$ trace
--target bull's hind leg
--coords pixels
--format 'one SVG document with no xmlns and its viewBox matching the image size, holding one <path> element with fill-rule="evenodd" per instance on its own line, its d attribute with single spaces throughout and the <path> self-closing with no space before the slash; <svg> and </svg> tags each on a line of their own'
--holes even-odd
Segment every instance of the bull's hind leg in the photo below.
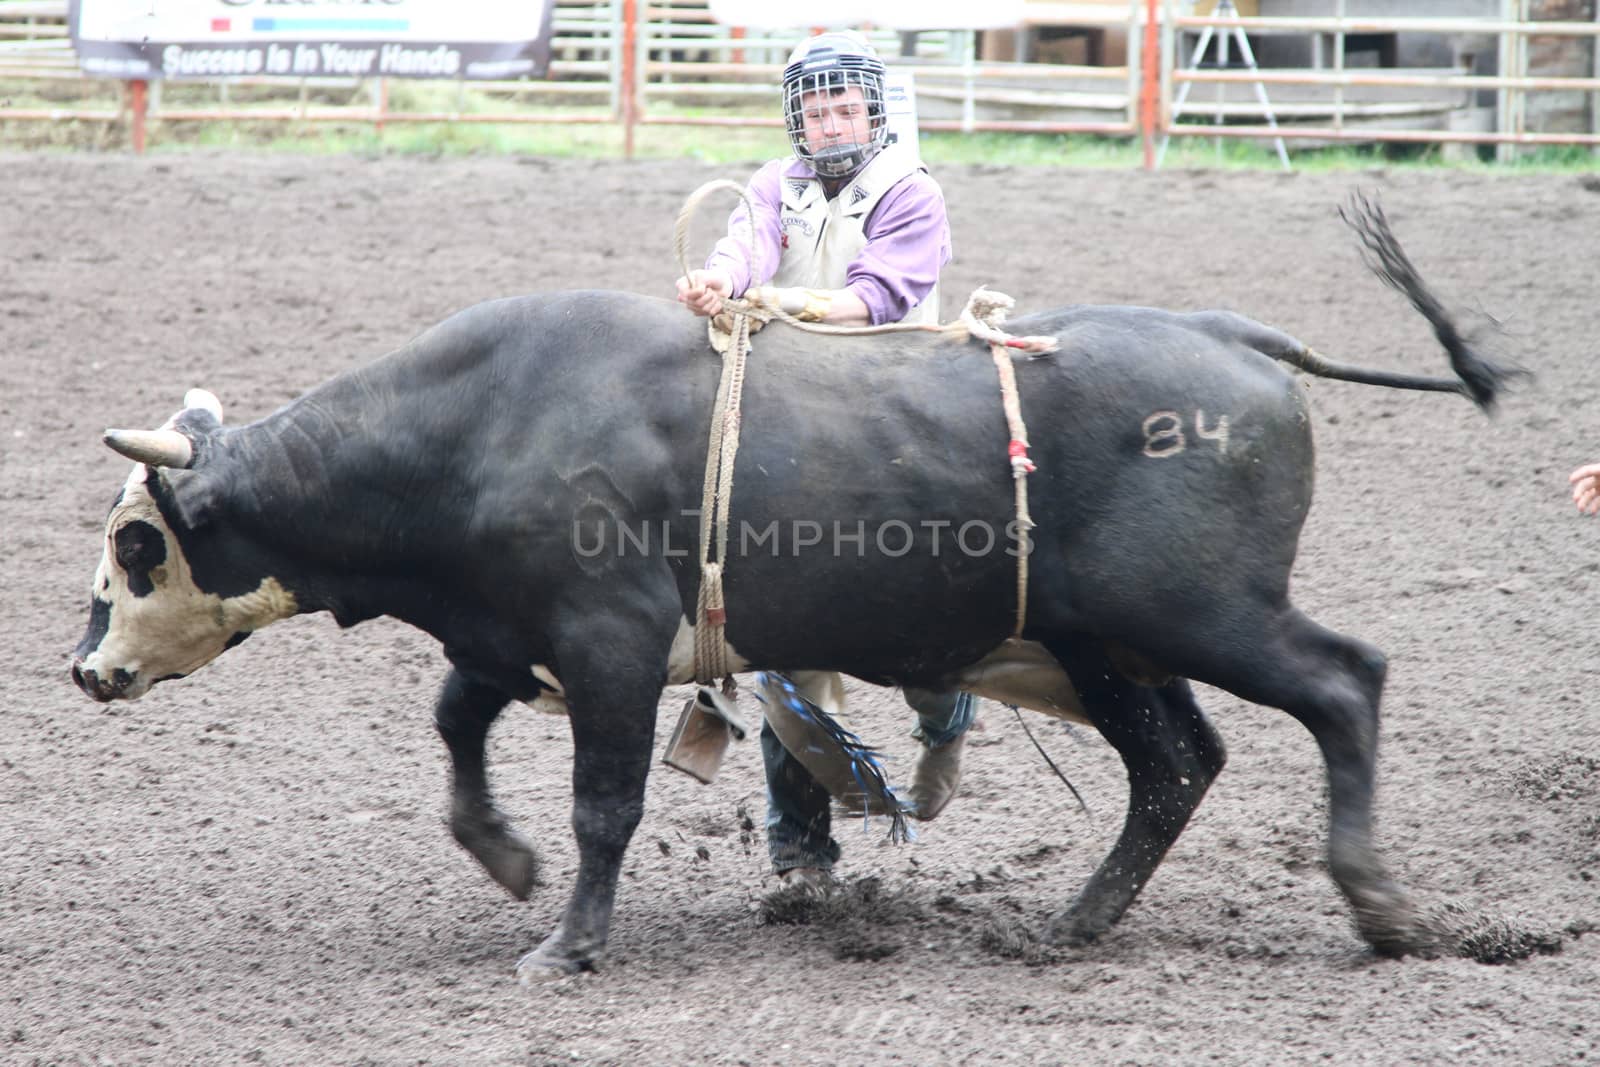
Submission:
<svg viewBox="0 0 1600 1067">
<path fill-rule="evenodd" d="M 1123 759 L 1129 777 L 1129 797 L 1124 827 L 1115 845 L 1071 905 L 1051 920 L 1046 937 L 1058 943 L 1083 944 L 1098 938 L 1121 918 L 1186 824 L 1226 760 L 1224 744 L 1196 702 L 1187 681 L 1178 678 L 1157 689 L 1136 684 L 1120 674 L 1097 643 L 1086 641 L 1068 646 L 1051 646 L 1078 690 L 1091 721 Z"/>
<path fill-rule="evenodd" d="M 1380 701 L 1387 661 L 1375 647 L 1323 628 L 1290 606 L 1255 627 L 1236 617 L 1209 629 L 1203 624 L 1187 628 L 1190 640 L 1206 633 L 1231 633 L 1236 640 L 1194 651 L 1200 657 L 1178 667 L 1191 677 L 1228 690 L 1246 700 L 1286 710 L 1311 732 L 1323 755 L 1328 772 L 1330 810 L 1329 851 L 1330 873 L 1351 905 L 1360 935 L 1378 952 L 1389 955 L 1431 951 L 1434 941 L 1419 922 L 1405 890 L 1391 878 L 1373 843 L 1373 810 Z"/>
<path fill-rule="evenodd" d="M 502 691 L 469 681 L 456 670 L 449 672 L 435 709 L 436 728 L 447 746 L 452 764 L 452 793 L 450 828 L 455 840 L 479 861 L 492 878 L 518 899 L 525 901 L 538 881 L 538 857 L 530 841 L 511 829 L 509 822 L 494 802 L 488 784 L 484 750 L 488 731 L 508 701 Z"/>
</svg>

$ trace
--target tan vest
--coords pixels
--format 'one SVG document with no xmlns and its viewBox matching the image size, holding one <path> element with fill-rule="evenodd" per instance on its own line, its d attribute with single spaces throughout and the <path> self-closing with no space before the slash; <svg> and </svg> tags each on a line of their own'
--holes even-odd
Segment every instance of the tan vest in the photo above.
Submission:
<svg viewBox="0 0 1600 1067">
<path fill-rule="evenodd" d="M 787 240 L 770 284 L 781 287 L 796 286 L 819 289 L 839 289 L 845 286 L 848 267 L 866 245 L 865 222 L 885 192 L 903 178 L 924 166 L 908 148 L 891 144 L 879 152 L 831 200 L 826 197 L 820 179 L 780 174 L 782 201 L 780 227 Z M 938 285 L 899 321 L 937 324 L 939 311 Z"/>
</svg>

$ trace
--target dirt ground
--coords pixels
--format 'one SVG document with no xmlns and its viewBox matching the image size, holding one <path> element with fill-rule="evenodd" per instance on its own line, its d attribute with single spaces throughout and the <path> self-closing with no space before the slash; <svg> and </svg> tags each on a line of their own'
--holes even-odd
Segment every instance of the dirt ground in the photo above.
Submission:
<svg viewBox="0 0 1600 1067">
<path fill-rule="evenodd" d="M 103 427 L 158 425 L 195 383 L 217 392 L 234 422 L 255 419 L 328 376 L 386 352 L 452 311 L 489 297 L 562 286 L 670 292 L 672 218 L 699 182 L 741 172 L 693 163 L 0 154 L 0 578 L 7 671 L 0 685 L 0 1061 L 11 1063 L 1014 1063 L 1586 1063 L 1600 1055 L 1600 712 L 1593 684 L 1599 525 L 1572 510 L 1565 474 L 1599 455 L 1595 290 L 1600 178 L 1425 174 L 1125 173 L 967 167 L 942 169 L 958 250 L 945 285 L 947 315 L 979 283 L 1010 291 L 1023 311 L 1079 301 L 1233 308 L 1283 327 L 1337 359 L 1438 374 L 1444 361 L 1423 320 L 1366 272 L 1334 208 L 1355 184 L 1378 191 L 1413 259 L 1446 299 L 1506 320 L 1500 349 L 1539 374 L 1490 421 L 1459 398 L 1317 382 L 1318 492 L 1296 571 L 1297 602 L 1326 624 L 1374 642 L 1391 656 L 1380 769 L 1380 840 L 1422 903 L 1477 926 L 1480 946 L 1553 947 L 1498 966 L 1470 958 L 1379 960 L 1364 949 L 1326 872 L 1323 768 L 1309 736 L 1282 713 L 1203 691 L 1232 756 L 1198 816 L 1120 927 L 1088 950 L 1053 950 L 1027 936 L 1077 891 L 1118 831 L 1126 792 L 1117 756 L 1095 734 L 1030 715 L 1031 730 L 1090 803 L 1086 815 L 1049 771 L 1010 710 L 986 703 L 968 755 L 965 794 L 911 846 L 843 829 L 854 910 L 791 926 L 767 921 L 759 752 L 746 741 L 710 787 L 658 766 L 623 878 L 605 971 L 529 987 L 514 981 L 514 963 L 553 927 L 576 867 L 568 821 L 570 742 L 564 721 L 514 707 L 493 737 L 499 799 L 544 851 L 547 883 L 528 904 L 509 900 L 447 836 L 445 756 L 429 717 L 445 662 L 431 639 L 386 620 L 341 633 L 328 617 L 297 617 L 135 704 L 94 705 L 68 683 L 67 653 L 80 637 L 104 517 L 128 467 L 98 442 Z M 856 687 L 864 734 L 908 762 L 908 715 L 894 694 Z M 657 736 L 664 741 L 684 691 L 668 691 Z"/>
</svg>

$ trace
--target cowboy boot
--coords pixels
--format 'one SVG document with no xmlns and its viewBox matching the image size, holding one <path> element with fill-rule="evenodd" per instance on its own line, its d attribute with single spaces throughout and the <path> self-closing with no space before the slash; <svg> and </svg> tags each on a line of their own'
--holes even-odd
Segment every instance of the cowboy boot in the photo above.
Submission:
<svg viewBox="0 0 1600 1067">
<path fill-rule="evenodd" d="M 966 737 L 965 733 L 936 748 L 923 744 L 917 758 L 909 798 L 912 809 L 908 814 L 919 820 L 927 821 L 936 818 L 957 793 L 961 775 L 961 757 Z"/>
<path fill-rule="evenodd" d="M 818 867 L 804 866 L 787 869 L 777 873 L 780 890 L 799 895 L 814 897 L 826 896 L 837 888 L 838 884 L 830 870 Z"/>
</svg>

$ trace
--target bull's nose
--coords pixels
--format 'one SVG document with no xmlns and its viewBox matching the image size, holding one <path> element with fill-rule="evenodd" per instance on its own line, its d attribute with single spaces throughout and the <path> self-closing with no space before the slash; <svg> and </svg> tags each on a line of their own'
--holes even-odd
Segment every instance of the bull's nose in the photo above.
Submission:
<svg viewBox="0 0 1600 1067">
<path fill-rule="evenodd" d="M 110 679 L 103 679 L 92 669 L 84 667 L 82 661 L 74 659 L 70 673 L 75 684 L 90 697 L 99 702 L 109 702 L 124 694 L 133 683 L 133 676 L 121 668 L 114 670 Z"/>
</svg>

